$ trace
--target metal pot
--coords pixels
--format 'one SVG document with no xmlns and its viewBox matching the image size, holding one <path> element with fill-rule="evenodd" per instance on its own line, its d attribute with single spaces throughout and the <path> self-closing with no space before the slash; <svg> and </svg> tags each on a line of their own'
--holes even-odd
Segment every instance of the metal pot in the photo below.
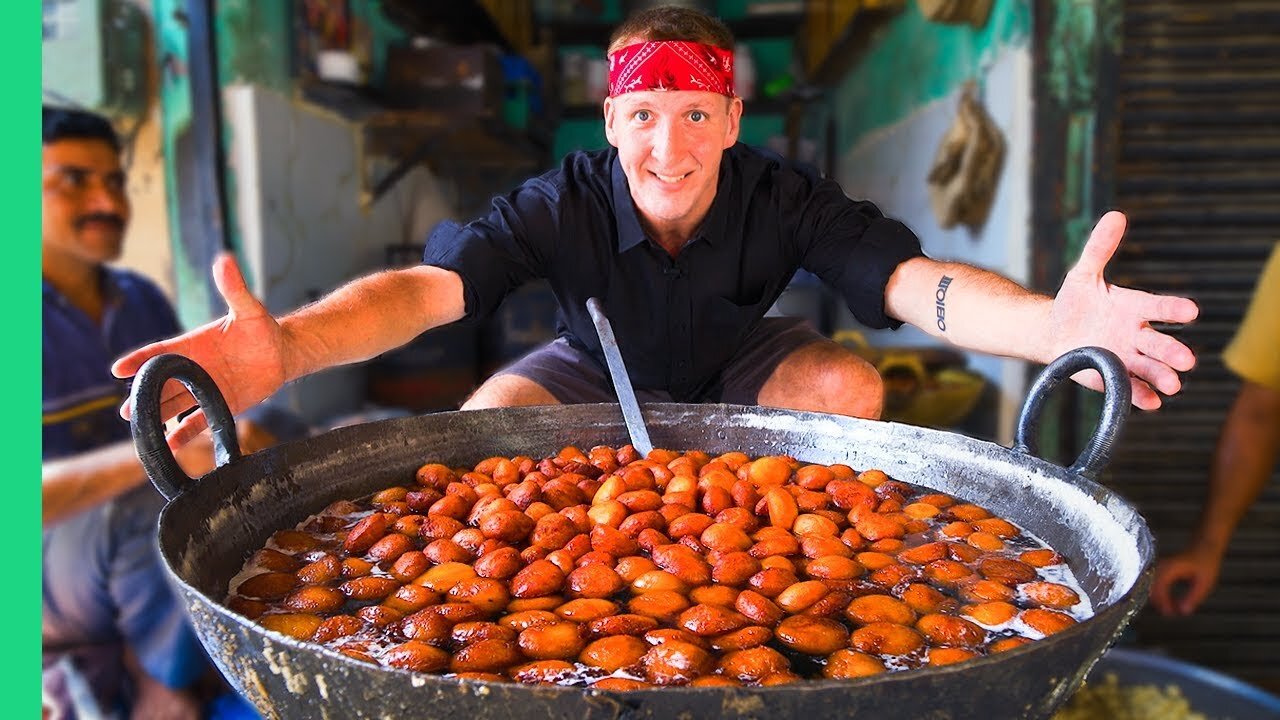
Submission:
<svg viewBox="0 0 1280 720">
<path fill-rule="evenodd" d="M 943 431 L 830 415 L 728 405 L 649 404 L 643 412 L 656 447 L 789 455 L 810 462 L 881 468 L 892 476 L 978 503 L 1028 529 L 1066 556 L 1096 611 L 1094 617 L 1062 632 L 1011 651 L 952 665 L 843 681 L 815 681 L 765 688 L 673 688 L 625 692 L 455 680 L 366 664 L 327 649 L 271 632 L 222 606 L 230 579 L 275 530 L 293 527 L 337 499 L 355 498 L 408 479 L 423 461 L 468 464 L 493 455 L 552 454 L 565 445 L 626 444 L 627 433 L 617 404 L 533 407 L 442 413 L 347 427 L 241 458 L 225 403 L 206 373 L 184 357 L 162 356 L 149 361 L 138 374 L 132 397 L 134 438 L 151 481 L 171 500 L 159 519 L 161 555 L 190 611 L 198 635 L 224 676 L 267 717 L 348 718 L 419 717 L 507 718 L 808 717 L 869 715 L 918 718 L 1045 718 L 1067 697 L 1147 597 L 1154 543 L 1144 521 L 1129 503 L 1092 480 L 1109 457 L 1111 444 L 1129 408 L 1128 377 L 1118 358 L 1100 349 L 1081 349 L 1059 359 L 1036 380 L 1019 422 L 1014 450 Z M 1100 369 L 1109 388 L 1098 432 L 1070 469 L 1034 457 L 1032 442 L 1040 410 L 1052 386 L 1087 366 Z M 183 474 L 168 450 L 158 414 L 160 389 L 172 377 L 190 388 L 212 423 L 219 467 L 196 482 Z"/>
</svg>

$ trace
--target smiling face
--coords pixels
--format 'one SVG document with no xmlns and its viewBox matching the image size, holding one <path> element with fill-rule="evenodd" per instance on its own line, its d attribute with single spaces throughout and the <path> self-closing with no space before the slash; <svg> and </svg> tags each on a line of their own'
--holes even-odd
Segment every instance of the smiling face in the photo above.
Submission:
<svg viewBox="0 0 1280 720">
<path fill-rule="evenodd" d="M 606 137 L 618 150 L 619 161 L 629 182 L 631 196 L 645 228 L 661 238 L 675 236 L 687 240 L 706 215 L 715 197 L 722 153 L 737 141 L 743 101 L 716 93 L 683 91 L 636 91 L 605 99 L 604 108 Z"/>
<path fill-rule="evenodd" d="M 62 139 L 42 146 L 42 245 L 46 262 L 67 262 L 79 265 L 94 265 L 117 259 L 121 253 L 124 233 L 131 212 L 125 190 L 125 177 L 117 151 L 101 139 Z"/>
</svg>

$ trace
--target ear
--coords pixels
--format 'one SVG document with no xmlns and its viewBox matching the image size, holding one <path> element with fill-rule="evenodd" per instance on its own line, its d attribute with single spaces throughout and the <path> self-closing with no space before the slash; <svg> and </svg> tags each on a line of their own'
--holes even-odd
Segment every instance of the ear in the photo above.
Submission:
<svg viewBox="0 0 1280 720">
<path fill-rule="evenodd" d="M 605 134 L 609 143 L 616 148 L 618 145 L 614 128 L 615 113 L 616 109 L 612 97 L 606 97 L 604 101 L 603 106 L 605 129 Z"/>
<path fill-rule="evenodd" d="M 731 148 L 738 140 L 740 129 L 740 122 L 744 107 L 743 102 L 740 97 L 734 97 L 729 99 L 728 117 L 728 126 L 723 147 L 725 149 Z"/>
</svg>

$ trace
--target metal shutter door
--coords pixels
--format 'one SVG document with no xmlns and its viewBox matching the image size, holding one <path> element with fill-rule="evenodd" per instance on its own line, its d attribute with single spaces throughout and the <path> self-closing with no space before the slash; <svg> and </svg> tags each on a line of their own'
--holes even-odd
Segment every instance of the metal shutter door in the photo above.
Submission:
<svg viewBox="0 0 1280 720">
<path fill-rule="evenodd" d="M 1165 2 L 1126 0 L 1124 7 L 1124 45 L 1119 74 L 1119 132 L 1115 172 L 1116 206 L 1130 214 L 1130 233 L 1111 269 L 1112 282 L 1162 292 L 1189 294 L 1201 304 L 1201 320 L 1178 333 L 1199 354 L 1199 366 L 1185 378 L 1184 391 L 1156 414 L 1134 413 L 1110 470 L 1108 483 L 1137 504 L 1155 532 L 1162 555 L 1180 550 L 1198 521 L 1217 435 L 1240 382 L 1221 364 L 1220 353 L 1234 332 L 1266 256 L 1280 237 L 1280 43 L 1280 2 Z M 1274 473 L 1271 484 L 1235 533 L 1216 591 L 1191 618 L 1163 619 L 1148 609 L 1135 622 L 1140 642 L 1276 690 L 1280 689 L 1280 482 Z"/>
</svg>

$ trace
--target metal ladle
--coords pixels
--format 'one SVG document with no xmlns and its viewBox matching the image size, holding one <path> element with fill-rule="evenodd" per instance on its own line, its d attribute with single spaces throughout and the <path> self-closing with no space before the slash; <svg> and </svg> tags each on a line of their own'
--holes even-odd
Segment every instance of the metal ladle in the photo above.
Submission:
<svg viewBox="0 0 1280 720">
<path fill-rule="evenodd" d="M 641 457 L 647 457 L 652 449 L 652 443 L 630 380 L 615 336 L 598 298 L 593 297 L 588 299 L 586 305 L 596 329 L 633 447 L 638 451 Z"/>
</svg>

